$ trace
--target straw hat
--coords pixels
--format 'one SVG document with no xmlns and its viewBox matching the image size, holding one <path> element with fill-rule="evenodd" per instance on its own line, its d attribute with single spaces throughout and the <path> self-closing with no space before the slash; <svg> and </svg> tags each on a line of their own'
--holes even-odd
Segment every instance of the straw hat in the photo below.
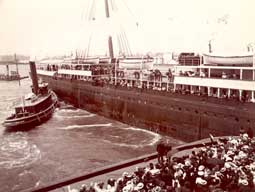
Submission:
<svg viewBox="0 0 255 192">
<path fill-rule="evenodd" d="M 208 182 L 200 177 L 197 177 L 196 180 L 195 184 L 196 183 L 197 184 L 206 185 L 207 183 Z"/>
<path fill-rule="evenodd" d="M 122 190 L 124 192 L 131 192 L 132 191 L 132 187 L 129 185 L 125 186 Z"/>
<path fill-rule="evenodd" d="M 199 171 L 203 171 L 205 168 L 205 166 L 204 165 L 200 165 L 198 168 Z"/>
<path fill-rule="evenodd" d="M 157 186 L 153 188 L 152 191 L 153 192 L 160 192 L 161 191 L 161 187 Z"/>
<path fill-rule="evenodd" d="M 231 164 L 227 162 L 224 164 L 225 169 L 226 168 L 227 169 L 231 168 Z"/>
<path fill-rule="evenodd" d="M 128 172 L 123 172 L 122 177 L 126 177 L 130 174 Z"/>
<path fill-rule="evenodd" d="M 239 179 L 239 183 L 246 186 L 248 185 L 248 181 L 245 179 Z"/>
<path fill-rule="evenodd" d="M 185 160 L 185 166 L 191 166 L 191 161 L 189 160 Z"/>
<path fill-rule="evenodd" d="M 133 189 L 135 190 L 139 190 L 143 189 L 144 185 L 144 184 L 140 182 L 141 183 L 136 184 L 138 185 Z"/>
<path fill-rule="evenodd" d="M 204 174 L 204 171 L 198 171 L 198 175 L 201 176 L 205 175 Z"/>
</svg>

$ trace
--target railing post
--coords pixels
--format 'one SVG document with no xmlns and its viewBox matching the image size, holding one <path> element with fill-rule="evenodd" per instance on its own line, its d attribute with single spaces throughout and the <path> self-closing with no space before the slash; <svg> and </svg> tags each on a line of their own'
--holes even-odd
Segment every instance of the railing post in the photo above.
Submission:
<svg viewBox="0 0 255 192">
<path fill-rule="evenodd" d="M 239 99 L 241 102 L 242 96 L 242 90 L 239 90 Z"/>
<path fill-rule="evenodd" d="M 228 98 L 230 98 L 231 94 L 231 89 L 228 89 Z"/>
<path fill-rule="evenodd" d="M 251 94 L 251 102 L 255 102 L 254 95 L 254 91 L 252 89 Z"/>
<path fill-rule="evenodd" d="M 240 80 L 244 79 L 243 78 L 243 69 L 240 69 Z"/>
<path fill-rule="evenodd" d="M 220 88 L 217 88 L 217 98 L 220 98 Z"/>
</svg>

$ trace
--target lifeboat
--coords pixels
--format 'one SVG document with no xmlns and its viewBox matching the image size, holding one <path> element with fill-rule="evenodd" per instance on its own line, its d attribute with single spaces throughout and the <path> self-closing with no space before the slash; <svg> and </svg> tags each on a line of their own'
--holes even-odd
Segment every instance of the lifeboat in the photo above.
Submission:
<svg viewBox="0 0 255 192">
<path fill-rule="evenodd" d="M 221 55 L 207 54 L 203 54 L 204 59 L 204 63 L 207 64 L 212 64 L 229 65 L 242 65 L 253 64 L 253 59 L 254 55 L 251 53 L 247 54 L 239 55 L 231 55 L 225 56 Z"/>
</svg>

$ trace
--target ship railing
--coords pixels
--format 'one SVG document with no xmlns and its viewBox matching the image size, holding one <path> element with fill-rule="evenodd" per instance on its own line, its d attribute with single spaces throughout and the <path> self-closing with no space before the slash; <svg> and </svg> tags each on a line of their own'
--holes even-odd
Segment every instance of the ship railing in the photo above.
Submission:
<svg viewBox="0 0 255 192">
<path fill-rule="evenodd" d="M 180 75 L 191 76 L 187 73 L 189 72 L 193 72 L 195 75 L 196 76 L 202 76 L 211 78 L 212 77 L 217 77 L 228 78 L 239 79 L 243 80 L 244 78 L 245 80 L 247 79 L 255 81 L 255 66 L 216 66 L 208 65 L 204 64 L 206 65 L 194 66 L 185 66 L 181 65 L 173 67 L 175 68 L 174 70 L 176 74 L 176 75 Z"/>
<path fill-rule="evenodd" d="M 240 77 L 240 74 L 229 74 L 225 73 L 217 74 L 211 74 L 209 77 L 208 73 L 204 72 L 203 72 L 199 74 L 199 72 L 187 71 L 176 74 L 175 75 L 176 77 L 180 77 L 193 78 L 199 78 L 197 77 L 203 78 L 218 79 L 233 80 L 250 81 L 254 81 L 251 74 L 249 74 L 246 76 L 242 76 L 242 80 Z"/>
</svg>

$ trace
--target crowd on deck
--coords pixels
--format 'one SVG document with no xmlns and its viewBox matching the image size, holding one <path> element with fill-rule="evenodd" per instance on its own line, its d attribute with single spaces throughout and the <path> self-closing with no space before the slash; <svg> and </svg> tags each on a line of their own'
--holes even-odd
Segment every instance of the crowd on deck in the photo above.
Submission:
<svg viewBox="0 0 255 192">
<path fill-rule="evenodd" d="M 110 178 L 106 183 L 100 182 L 91 184 L 90 186 L 84 185 L 83 184 L 79 190 L 74 189 L 69 191 L 90 192 L 162 192 L 201 192 L 205 191 L 212 192 L 222 192 L 229 191 L 242 192 L 255 191 L 255 139 L 250 131 L 247 133 L 242 130 L 240 132 L 240 136 L 219 138 L 216 142 L 211 142 L 207 145 L 203 145 L 203 147 L 193 149 L 183 155 L 176 156 L 176 155 L 165 157 L 157 163 L 149 163 L 149 165 L 145 167 L 137 167 L 133 173 L 124 172 L 121 177 L 116 180 Z"/>
</svg>

